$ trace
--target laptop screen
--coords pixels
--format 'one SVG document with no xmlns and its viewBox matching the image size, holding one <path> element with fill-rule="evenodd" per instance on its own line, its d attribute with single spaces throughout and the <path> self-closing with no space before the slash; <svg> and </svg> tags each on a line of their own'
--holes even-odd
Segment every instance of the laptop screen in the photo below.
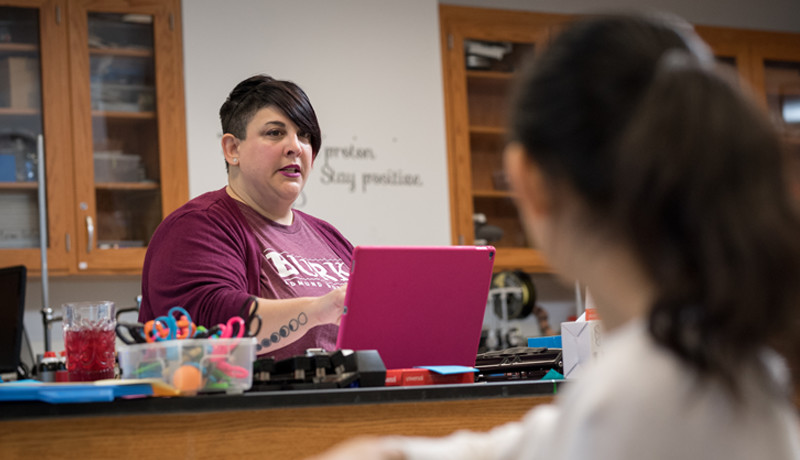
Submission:
<svg viewBox="0 0 800 460">
<path fill-rule="evenodd" d="M 25 298 L 26 270 L 25 266 L 14 266 L 0 269 L 0 373 L 16 372 L 19 364 L 23 330 L 23 322 Z"/>
</svg>

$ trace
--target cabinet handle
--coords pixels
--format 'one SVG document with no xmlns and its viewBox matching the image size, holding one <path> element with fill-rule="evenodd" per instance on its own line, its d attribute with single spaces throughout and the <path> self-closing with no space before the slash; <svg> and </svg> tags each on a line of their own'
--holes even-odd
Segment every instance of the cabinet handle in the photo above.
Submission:
<svg viewBox="0 0 800 460">
<path fill-rule="evenodd" d="M 91 216 L 86 216 L 86 225 L 88 237 L 87 253 L 91 253 L 94 243 L 94 226 L 93 221 Z"/>
</svg>

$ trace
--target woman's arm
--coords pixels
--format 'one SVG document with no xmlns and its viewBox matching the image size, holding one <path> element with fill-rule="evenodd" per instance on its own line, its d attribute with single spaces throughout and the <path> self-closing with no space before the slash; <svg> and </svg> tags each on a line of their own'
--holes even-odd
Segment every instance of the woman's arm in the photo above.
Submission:
<svg viewBox="0 0 800 460">
<path fill-rule="evenodd" d="M 344 309 L 345 286 L 341 286 L 320 297 L 302 297 L 290 299 L 257 299 L 257 312 L 262 320 L 262 327 L 257 337 L 260 343 L 269 343 L 265 350 L 260 351 L 268 353 L 273 350 L 285 347 L 301 338 L 307 331 L 316 326 L 324 324 L 338 324 Z M 270 337 L 276 333 L 280 336 L 280 343 L 271 342 Z"/>
</svg>

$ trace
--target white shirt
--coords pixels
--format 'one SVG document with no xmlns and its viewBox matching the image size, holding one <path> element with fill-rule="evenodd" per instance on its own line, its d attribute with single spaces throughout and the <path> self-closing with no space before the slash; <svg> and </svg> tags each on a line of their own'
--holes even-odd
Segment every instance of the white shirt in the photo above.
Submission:
<svg viewBox="0 0 800 460">
<path fill-rule="evenodd" d="M 800 427 L 796 409 L 789 399 L 782 399 L 769 395 L 767 382 L 779 377 L 745 372 L 740 373 L 744 397 L 742 405 L 735 405 L 719 384 L 699 385 L 695 374 L 672 353 L 654 343 L 642 322 L 636 321 L 605 337 L 602 356 L 560 395 L 555 404 L 535 406 L 521 421 L 502 425 L 487 433 L 460 431 L 444 438 L 387 438 L 385 442 L 405 452 L 410 460 L 441 459 L 653 460 L 666 459 L 692 460 L 744 459 L 800 460 Z"/>
</svg>

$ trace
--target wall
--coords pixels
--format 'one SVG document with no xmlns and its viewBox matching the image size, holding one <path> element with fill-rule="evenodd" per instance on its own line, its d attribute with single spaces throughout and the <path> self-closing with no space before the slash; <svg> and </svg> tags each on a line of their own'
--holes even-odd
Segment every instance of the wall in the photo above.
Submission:
<svg viewBox="0 0 800 460">
<path fill-rule="evenodd" d="M 195 0 L 183 2 L 190 192 L 192 196 L 224 186 L 226 178 L 220 146 L 219 107 L 236 82 L 257 73 L 267 73 L 277 78 L 293 80 L 307 92 L 317 113 L 323 133 L 323 146 L 297 208 L 331 221 L 355 244 L 390 244 L 413 245 L 449 244 L 449 207 L 443 98 L 438 31 L 437 4 L 431 0 L 377 2 L 370 0 L 281 2 L 277 9 L 274 2 L 259 0 L 238 0 L 234 3 L 209 0 Z"/>
</svg>

